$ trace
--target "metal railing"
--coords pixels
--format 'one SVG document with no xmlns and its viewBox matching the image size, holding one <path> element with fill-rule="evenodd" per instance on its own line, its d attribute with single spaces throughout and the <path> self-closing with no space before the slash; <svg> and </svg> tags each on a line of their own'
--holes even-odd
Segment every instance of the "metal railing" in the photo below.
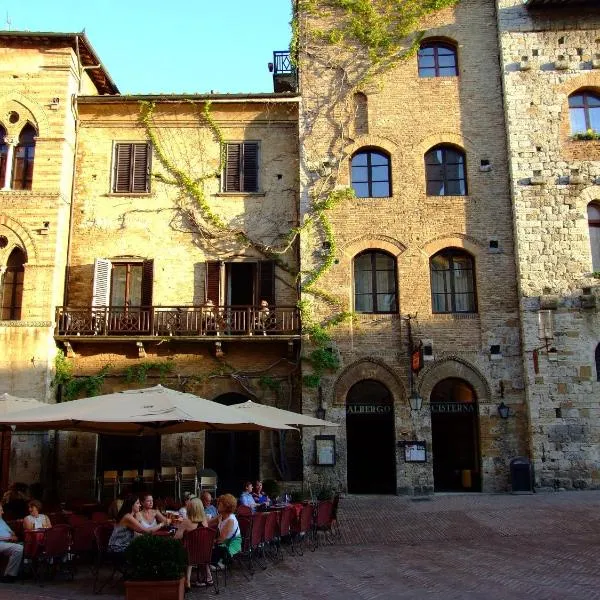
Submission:
<svg viewBox="0 0 600 600">
<path fill-rule="evenodd" d="M 274 66 L 273 71 L 274 75 L 281 74 L 290 74 L 295 73 L 295 68 L 292 63 L 291 56 L 289 51 L 273 51 L 273 64 Z"/>
<path fill-rule="evenodd" d="M 189 337 L 205 335 L 209 336 L 232 335 L 242 336 L 265 335 L 296 335 L 300 333 L 300 320 L 298 307 L 292 306 L 262 307 L 221 305 L 223 306 L 176 306 L 126 307 L 118 306 L 76 308 L 68 307 L 57 307 L 55 336 L 62 336 L 184 336 Z"/>
</svg>

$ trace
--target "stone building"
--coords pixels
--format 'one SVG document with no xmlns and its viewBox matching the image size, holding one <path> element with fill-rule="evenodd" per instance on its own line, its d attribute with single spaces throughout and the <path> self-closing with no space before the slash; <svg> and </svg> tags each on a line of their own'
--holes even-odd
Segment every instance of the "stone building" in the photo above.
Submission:
<svg viewBox="0 0 600 600">
<path fill-rule="evenodd" d="M 600 142 L 597 137 L 600 130 L 600 9 L 597 2 L 568 0 L 498 0 L 497 5 L 509 153 L 522 324 L 523 356 L 531 437 L 530 443 L 537 485 L 543 488 L 583 488 L 600 486 L 600 321 L 598 309 L 600 287 L 592 273 L 600 271 Z"/>
<path fill-rule="evenodd" d="M 302 294 L 316 320 L 334 318 L 329 349 L 342 365 L 336 373 L 324 371 L 318 387 L 304 391 L 304 410 L 326 409 L 326 417 L 341 423 L 336 436 L 337 464 L 321 467 L 323 460 L 306 439 L 305 477 L 360 493 L 426 493 L 445 490 L 502 491 L 508 489 L 510 458 L 528 453 L 528 421 L 522 368 L 511 205 L 494 2 L 463 0 L 454 8 L 446 8 L 423 18 L 417 27 L 424 32 L 416 53 L 387 65 L 385 55 L 373 70 L 373 48 L 361 47 L 347 32 L 352 28 L 341 9 L 324 8 L 325 3 L 301 3 L 298 19 L 299 39 L 301 190 L 301 221 L 308 221 L 301 249 L 302 273 L 308 273 Z M 344 198 L 320 218 L 323 202 Z M 498 406 L 509 407 L 511 418 L 501 419 Z M 355 319 L 337 318 L 345 311 L 355 311 Z M 328 260 L 329 270 L 319 269 Z"/>
</svg>

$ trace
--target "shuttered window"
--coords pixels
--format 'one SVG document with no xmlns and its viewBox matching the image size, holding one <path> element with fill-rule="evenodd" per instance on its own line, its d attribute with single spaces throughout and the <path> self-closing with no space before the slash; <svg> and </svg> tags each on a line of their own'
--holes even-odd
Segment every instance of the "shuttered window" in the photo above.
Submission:
<svg viewBox="0 0 600 600">
<path fill-rule="evenodd" d="M 274 278 L 275 265 L 273 261 L 260 261 L 258 264 L 258 286 L 259 292 L 258 305 L 260 301 L 265 300 L 271 305 L 275 305 L 275 276 Z"/>
<path fill-rule="evenodd" d="M 206 264 L 205 289 L 205 301 L 209 300 L 213 302 L 214 305 L 220 305 L 220 267 L 221 263 L 217 261 L 207 261 Z"/>
<path fill-rule="evenodd" d="M 150 191 L 150 166 L 151 148 L 149 143 L 119 143 L 115 145 L 113 192 L 120 193 L 146 193 Z"/>
<path fill-rule="evenodd" d="M 226 143 L 226 161 L 224 181 L 224 192 L 258 192 L 258 142 L 245 142 L 243 143 Z"/>
</svg>

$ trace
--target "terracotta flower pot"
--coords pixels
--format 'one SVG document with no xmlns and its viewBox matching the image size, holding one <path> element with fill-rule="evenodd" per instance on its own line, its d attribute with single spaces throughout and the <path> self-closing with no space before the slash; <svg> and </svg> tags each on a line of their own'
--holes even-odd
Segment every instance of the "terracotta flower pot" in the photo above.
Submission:
<svg viewBox="0 0 600 600">
<path fill-rule="evenodd" d="M 126 595 L 126 600 L 183 600 L 184 596 L 184 578 L 168 581 L 125 581 Z"/>
</svg>

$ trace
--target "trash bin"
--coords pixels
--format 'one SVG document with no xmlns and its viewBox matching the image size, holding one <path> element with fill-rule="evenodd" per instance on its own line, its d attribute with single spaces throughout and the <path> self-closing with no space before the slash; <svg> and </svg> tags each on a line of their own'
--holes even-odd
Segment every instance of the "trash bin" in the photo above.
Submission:
<svg viewBox="0 0 600 600">
<path fill-rule="evenodd" d="M 513 493 L 533 493 L 533 479 L 532 466 L 530 460 L 526 457 L 516 457 L 510 461 L 510 467 L 512 490 Z"/>
</svg>

